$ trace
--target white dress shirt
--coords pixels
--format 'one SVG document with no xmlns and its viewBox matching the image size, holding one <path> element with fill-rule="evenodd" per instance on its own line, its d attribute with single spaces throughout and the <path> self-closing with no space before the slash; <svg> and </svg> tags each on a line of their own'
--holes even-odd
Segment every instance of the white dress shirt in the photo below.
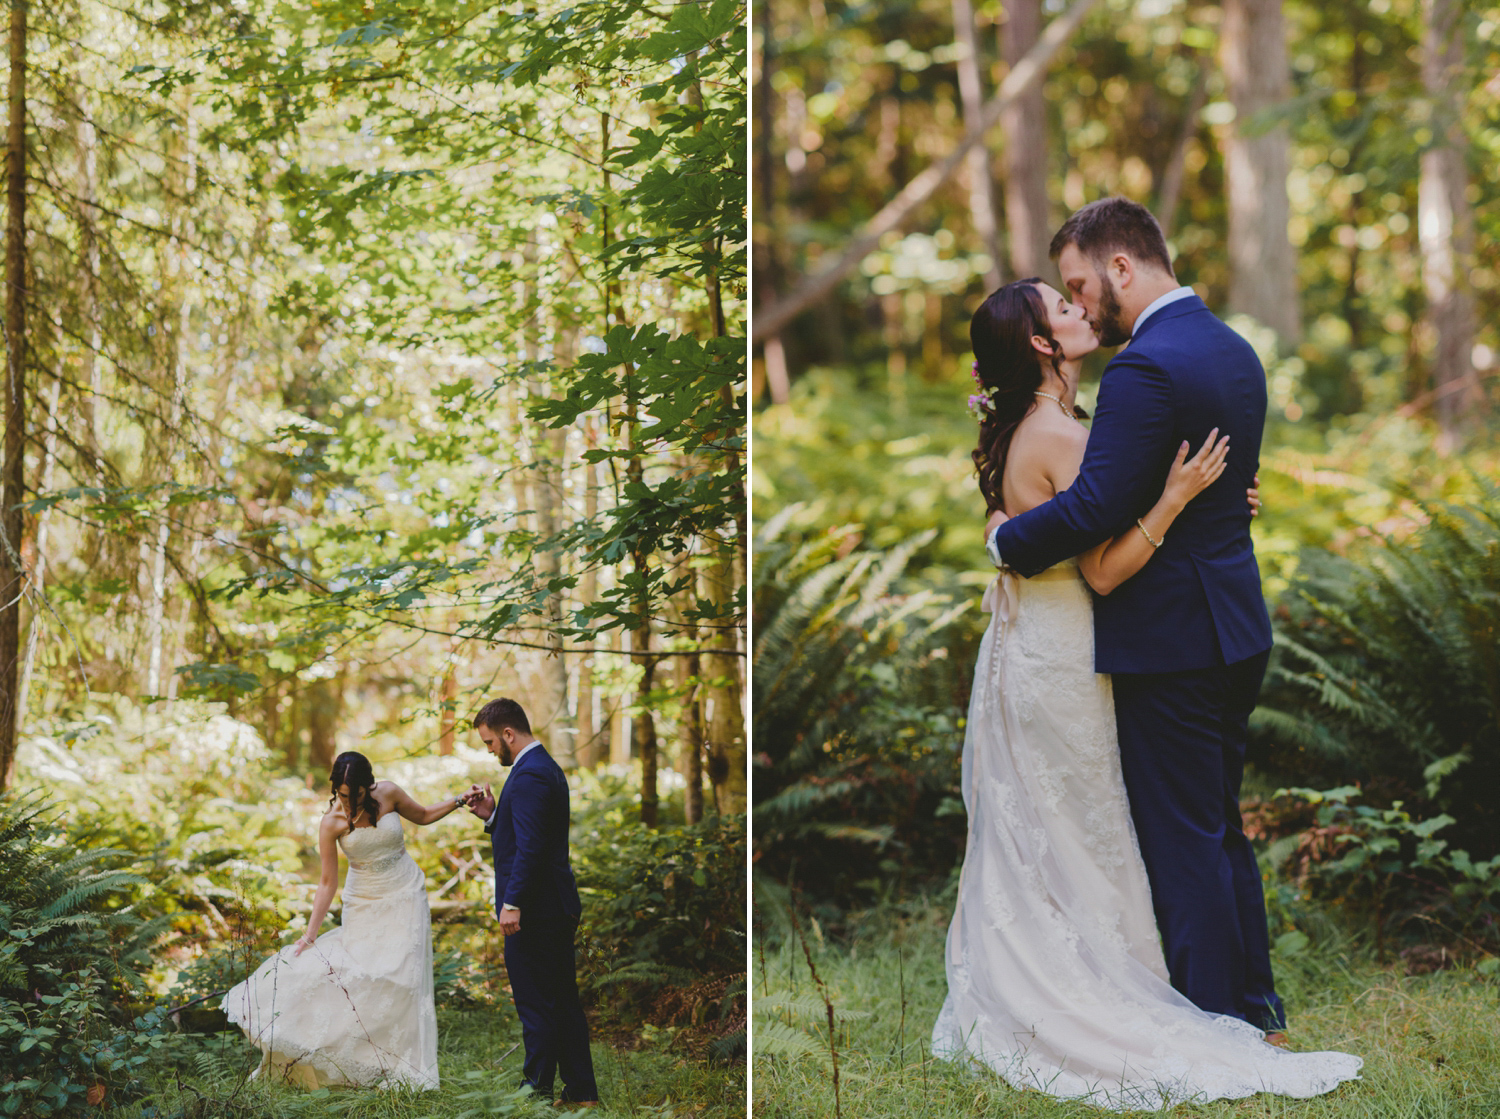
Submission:
<svg viewBox="0 0 1500 1119">
<path fill-rule="evenodd" d="M 1139 331 L 1144 322 L 1154 313 L 1173 303 L 1196 294 L 1191 286 L 1180 286 L 1160 296 L 1146 307 L 1136 318 L 1132 328 L 1132 340 Z M 985 545 L 987 554 L 996 568 L 1004 566 L 996 544 L 997 529 L 987 537 Z"/>
</svg>

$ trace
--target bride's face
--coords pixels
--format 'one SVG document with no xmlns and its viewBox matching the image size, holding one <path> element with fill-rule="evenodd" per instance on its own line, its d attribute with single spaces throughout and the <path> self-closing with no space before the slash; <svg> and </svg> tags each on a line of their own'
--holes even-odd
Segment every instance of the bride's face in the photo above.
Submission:
<svg viewBox="0 0 1500 1119">
<path fill-rule="evenodd" d="M 1053 338 L 1062 351 L 1062 359 L 1072 361 L 1077 360 L 1098 348 L 1099 340 L 1080 305 L 1070 303 L 1056 290 L 1046 283 L 1035 285 L 1046 305 Z"/>
</svg>

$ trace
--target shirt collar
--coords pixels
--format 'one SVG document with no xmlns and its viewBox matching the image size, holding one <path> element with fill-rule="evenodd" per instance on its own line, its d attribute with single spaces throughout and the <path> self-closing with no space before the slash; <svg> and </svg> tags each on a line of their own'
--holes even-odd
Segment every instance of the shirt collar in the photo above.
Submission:
<svg viewBox="0 0 1500 1119">
<path fill-rule="evenodd" d="M 530 743 L 521 749 L 514 757 L 512 761 L 512 766 L 516 765 L 530 750 L 541 745 L 539 740 L 533 739 Z"/>
<path fill-rule="evenodd" d="M 1189 286 L 1180 286 L 1159 297 L 1146 307 L 1137 318 L 1132 329 L 1132 338 L 1136 336 L 1147 319 L 1157 311 L 1175 302 L 1196 294 L 1193 288 Z"/>
</svg>

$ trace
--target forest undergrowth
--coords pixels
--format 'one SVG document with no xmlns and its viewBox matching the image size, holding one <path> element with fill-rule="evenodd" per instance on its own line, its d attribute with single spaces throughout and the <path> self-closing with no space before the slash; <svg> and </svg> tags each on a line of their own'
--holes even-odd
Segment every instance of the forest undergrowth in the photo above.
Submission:
<svg viewBox="0 0 1500 1119">
<path fill-rule="evenodd" d="M 873 912 L 846 926 L 847 934 L 837 941 L 812 923 L 762 930 L 755 949 L 752 975 L 755 1022 L 754 1114 L 761 1119 L 905 1116 L 921 1119 L 994 1116 L 1058 1119 L 1101 1115 L 1086 1105 L 1014 1090 L 993 1074 L 976 1072 L 931 1056 L 930 1032 L 946 990 L 942 951 L 952 905 L 926 899 Z M 1500 984 L 1468 967 L 1415 975 L 1378 963 L 1371 944 L 1350 934 L 1339 916 L 1316 904 L 1299 912 L 1299 925 L 1308 940 L 1275 960 L 1277 981 L 1288 1007 L 1291 1046 L 1298 1051 L 1336 1049 L 1361 1055 L 1365 1062 L 1362 1078 L 1314 1100 L 1296 1100 L 1262 1095 L 1243 1100 L 1180 1105 L 1169 1114 L 1190 1119 L 1376 1119 L 1486 1119 L 1500 1113 Z M 835 1013 L 834 1046 L 829 1047 L 825 991 Z"/>
<path fill-rule="evenodd" d="M 325 1088 L 315 1091 L 250 1077 L 260 1056 L 238 1030 L 214 1034 L 181 1034 L 173 1036 L 147 1074 L 148 1092 L 138 1103 L 111 1111 L 119 1119 L 274 1119 L 333 1116 L 354 1119 L 473 1119 L 484 1116 L 535 1116 L 558 1114 L 554 1108 L 520 1088 L 522 1054 L 520 1025 L 511 1006 L 438 1009 L 440 1088 L 431 1091 Z M 602 1103 L 594 1114 L 709 1119 L 727 1119 L 744 1115 L 745 1064 L 708 1063 L 680 1050 L 677 1030 L 611 1031 L 606 1027 L 593 1038 L 593 1057 Z"/>
</svg>

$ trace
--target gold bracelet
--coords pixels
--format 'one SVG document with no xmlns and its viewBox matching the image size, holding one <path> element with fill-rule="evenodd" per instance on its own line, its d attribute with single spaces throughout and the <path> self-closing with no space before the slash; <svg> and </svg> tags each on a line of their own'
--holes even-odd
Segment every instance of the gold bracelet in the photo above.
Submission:
<svg viewBox="0 0 1500 1119">
<path fill-rule="evenodd" d="M 1142 533 L 1148 541 L 1154 548 L 1159 549 L 1162 545 L 1163 541 L 1154 539 L 1144 525 L 1142 518 L 1137 518 L 1137 525 Z"/>
</svg>

